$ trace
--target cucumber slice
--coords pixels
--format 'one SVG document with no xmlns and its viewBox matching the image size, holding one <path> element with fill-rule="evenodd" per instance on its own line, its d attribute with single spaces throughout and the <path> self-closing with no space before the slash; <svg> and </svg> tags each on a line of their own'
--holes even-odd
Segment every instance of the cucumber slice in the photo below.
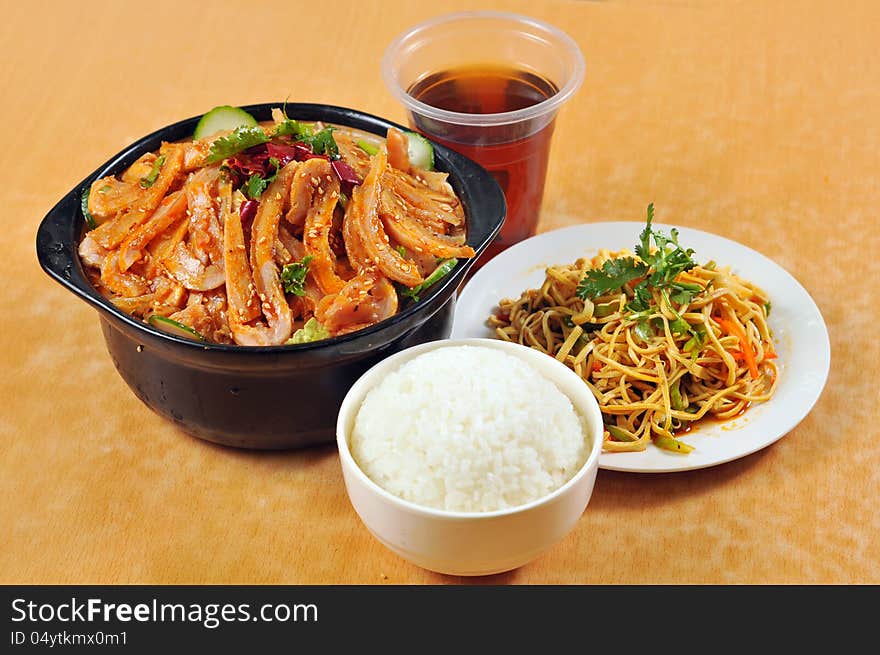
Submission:
<svg viewBox="0 0 880 655">
<path fill-rule="evenodd" d="M 202 341 L 207 341 L 199 332 L 188 326 L 172 319 L 159 315 L 155 314 L 148 317 L 148 323 L 152 326 L 160 330 L 175 336 Z"/>
<path fill-rule="evenodd" d="M 196 140 L 212 135 L 220 131 L 234 130 L 239 127 L 247 127 L 259 125 L 257 121 L 252 115 L 239 108 L 230 106 L 218 106 L 206 113 L 200 120 L 195 129 L 194 136 Z"/>
<path fill-rule="evenodd" d="M 423 135 L 413 132 L 405 132 L 408 139 L 408 154 L 410 163 L 412 166 L 426 170 L 434 170 L 434 150 L 432 145 Z"/>
</svg>

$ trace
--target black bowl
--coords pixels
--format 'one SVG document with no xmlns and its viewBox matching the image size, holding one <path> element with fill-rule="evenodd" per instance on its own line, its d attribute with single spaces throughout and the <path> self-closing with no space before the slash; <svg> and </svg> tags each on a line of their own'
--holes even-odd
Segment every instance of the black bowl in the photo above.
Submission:
<svg viewBox="0 0 880 655">
<path fill-rule="evenodd" d="M 84 221 L 80 205 L 81 193 L 97 178 L 121 172 L 145 152 L 157 150 L 163 141 L 176 141 L 191 137 L 199 116 L 167 126 L 143 138 L 106 162 L 68 193 L 45 217 L 38 228 L 36 247 L 40 265 L 54 279 L 98 310 L 108 351 L 120 375 L 145 404 L 192 435 L 228 446 L 267 449 L 293 448 L 333 441 L 338 409 L 347 390 L 362 373 L 384 357 L 415 344 L 448 337 L 451 327 L 456 293 L 476 258 L 460 262 L 453 271 L 422 295 L 420 302 L 402 306 L 398 314 L 369 328 L 351 334 L 309 344 L 259 348 L 199 343 L 166 334 L 123 312 L 101 296 L 87 280 L 76 252 Z M 456 152 L 435 144 L 436 168 L 449 173 L 449 181 L 463 203 L 468 222 L 468 244 L 480 255 L 500 230 L 507 209 L 501 188 L 483 168 Z M 352 109 L 324 105 L 287 103 L 287 113 L 294 118 L 345 125 L 384 136 L 389 127 L 407 128 Z M 259 120 L 269 120 L 271 109 L 283 103 L 268 103 L 242 107 Z"/>
</svg>

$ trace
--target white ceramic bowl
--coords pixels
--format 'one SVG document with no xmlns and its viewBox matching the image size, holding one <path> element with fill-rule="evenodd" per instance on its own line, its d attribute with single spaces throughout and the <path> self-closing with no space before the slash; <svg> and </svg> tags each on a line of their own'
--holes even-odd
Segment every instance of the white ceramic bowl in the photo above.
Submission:
<svg viewBox="0 0 880 655">
<path fill-rule="evenodd" d="M 337 439 L 343 476 L 349 497 L 356 511 L 370 532 L 389 549 L 418 566 L 441 573 L 457 575 L 486 575 L 510 570 L 526 564 L 557 543 L 572 530 L 587 506 L 594 486 L 602 442 L 602 418 L 597 401 L 584 383 L 575 373 L 553 358 L 530 348 L 493 339 L 460 339 L 429 342 L 402 351 L 373 366 L 351 387 L 342 404 L 337 421 Z M 589 455 L 580 470 L 561 488 L 535 501 L 513 508 L 489 512 L 471 513 L 447 511 L 421 506 L 394 496 L 369 479 L 356 463 L 349 448 L 349 437 L 358 411 L 367 393 L 387 375 L 412 358 L 431 350 L 462 345 L 482 346 L 502 350 L 523 360 L 539 371 L 568 396 L 577 412 L 585 419 L 587 435 L 591 442 Z"/>
</svg>

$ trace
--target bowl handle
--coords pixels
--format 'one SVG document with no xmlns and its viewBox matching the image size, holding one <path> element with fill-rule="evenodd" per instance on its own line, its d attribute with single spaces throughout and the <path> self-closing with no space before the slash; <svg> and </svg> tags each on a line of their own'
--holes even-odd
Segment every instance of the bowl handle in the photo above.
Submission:
<svg viewBox="0 0 880 655">
<path fill-rule="evenodd" d="M 80 224 L 80 195 L 79 190 L 83 185 L 79 185 L 62 198 L 48 213 L 41 222 L 37 231 L 36 248 L 38 260 L 44 271 L 66 286 L 78 286 L 74 279 L 76 237 L 77 229 Z"/>
</svg>

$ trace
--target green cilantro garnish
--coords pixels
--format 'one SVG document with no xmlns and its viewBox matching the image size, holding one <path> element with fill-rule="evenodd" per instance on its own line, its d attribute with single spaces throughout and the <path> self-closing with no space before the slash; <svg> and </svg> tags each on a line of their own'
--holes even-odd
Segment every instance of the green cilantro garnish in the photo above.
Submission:
<svg viewBox="0 0 880 655">
<path fill-rule="evenodd" d="M 312 147 L 314 154 L 324 154 L 329 156 L 334 159 L 339 157 L 338 147 L 332 134 L 334 127 L 326 127 L 313 135 L 308 141 Z"/>
<path fill-rule="evenodd" d="M 160 155 L 153 163 L 150 173 L 140 179 L 139 184 L 144 189 L 150 188 L 158 178 L 160 171 L 166 160 L 165 155 Z"/>
<path fill-rule="evenodd" d="M 281 280 L 286 292 L 299 296 L 305 295 L 304 285 L 310 262 L 314 256 L 308 255 L 301 260 L 284 266 L 281 273 Z"/>
<path fill-rule="evenodd" d="M 590 300 L 621 289 L 625 285 L 642 277 L 632 288 L 632 299 L 626 304 L 626 309 L 635 313 L 628 318 L 636 320 L 635 332 L 643 341 L 654 335 L 654 329 L 646 319 L 650 315 L 655 291 L 663 298 L 675 317 L 668 325 L 672 334 L 690 334 L 691 338 L 688 343 L 692 349 L 701 347 L 705 337 L 703 333 L 688 324 L 676 310 L 673 304 L 686 305 L 703 289 L 700 285 L 675 281 L 678 275 L 694 268 L 697 264 L 692 258 L 693 250 L 683 248 L 678 241 L 678 231 L 673 228 L 669 237 L 653 229 L 654 206 L 652 202 L 648 205 L 646 225 L 634 250 L 639 259 L 629 257 L 606 260 L 600 268 L 587 271 L 577 287 L 576 295 L 584 300 Z"/>
<path fill-rule="evenodd" d="M 211 146 L 210 152 L 206 160 L 208 164 L 216 163 L 254 146 L 267 143 L 270 139 L 259 126 L 238 127 L 231 133 L 214 141 Z"/>
<path fill-rule="evenodd" d="M 259 200 L 262 194 L 270 183 L 274 182 L 280 168 L 280 163 L 277 158 L 271 157 L 268 160 L 270 165 L 274 168 L 274 173 L 265 178 L 257 173 L 252 174 L 241 187 L 242 192 L 251 200 Z"/>
<path fill-rule="evenodd" d="M 591 299 L 620 288 L 625 284 L 646 274 L 648 267 L 644 264 L 631 257 L 606 260 L 600 269 L 593 269 L 586 272 L 577 289 L 576 295 L 582 299 Z"/>
<path fill-rule="evenodd" d="M 287 118 L 278 124 L 273 132 L 273 136 L 290 136 L 297 140 L 306 140 L 312 137 L 312 130 L 311 126 L 292 119 Z"/>
<path fill-rule="evenodd" d="M 250 200 L 258 200 L 268 185 L 268 181 L 257 173 L 251 175 L 242 187 L 243 192 Z"/>
<path fill-rule="evenodd" d="M 635 248 L 639 260 L 630 257 L 606 260 L 601 268 L 588 271 L 578 286 L 577 295 L 583 300 L 592 299 L 618 289 L 631 281 L 644 277 L 633 289 L 634 297 L 626 307 L 637 312 L 647 310 L 652 300 L 651 289 L 666 290 L 671 293 L 669 299 L 682 304 L 689 302 L 695 293 L 702 289 L 699 285 L 674 281 L 678 275 L 695 267 L 696 263 L 691 257 L 693 250 L 682 248 L 678 242 L 678 231 L 673 228 L 669 237 L 652 229 L 654 209 L 652 202 L 648 205 L 646 225 Z M 656 247 L 652 251 L 651 244 L 652 238 Z"/>
</svg>

